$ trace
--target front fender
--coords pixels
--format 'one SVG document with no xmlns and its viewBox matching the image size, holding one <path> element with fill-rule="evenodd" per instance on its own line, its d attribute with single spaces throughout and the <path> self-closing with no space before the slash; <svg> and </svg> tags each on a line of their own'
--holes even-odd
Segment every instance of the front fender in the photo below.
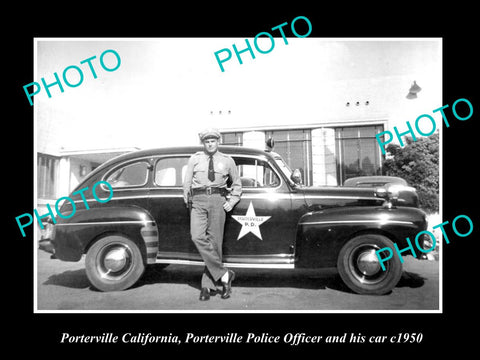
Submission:
<svg viewBox="0 0 480 360">
<path fill-rule="evenodd" d="M 58 222 L 54 227 L 54 236 L 52 240 L 55 251 L 55 255 L 58 259 L 66 261 L 78 261 L 81 257 L 96 240 L 107 234 L 123 234 L 138 244 L 143 256 L 145 263 L 154 263 L 158 249 L 158 233 L 156 224 L 152 217 L 148 212 L 141 208 L 136 206 L 124 206 L 120 207 L 101 207 L 77 210 L 71 218 L 67 219 L 58 218 Z"/>
<path fill-rule="evenodd" d="M 371 233 L 381 234 L 398 244 L 399 248 L 406 247 L 406 237 L 414 238 L 417 233 L 427 228 L 426 214 L 421 210 L 416 208 L 400 207 L 396 208 L 372 207 L 341 207 L 307 213 L 299 219 L 296 243 L 296 267 L 335 267 L 340 250 L 347 241 L 360 234 Z"/>
</svg>

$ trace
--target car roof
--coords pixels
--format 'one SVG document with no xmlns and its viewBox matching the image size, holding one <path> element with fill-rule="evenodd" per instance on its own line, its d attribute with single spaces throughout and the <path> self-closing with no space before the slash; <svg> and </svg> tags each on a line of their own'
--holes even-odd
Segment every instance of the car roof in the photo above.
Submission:
<svg viewBox="0 0 480 360">
<path fill-rule="evenodd" d="M 163 155 L 188 154 L 193 154 L 199 151 L 203 151 L 204 147 L 202 146 L 185 146 L 181 147 L 171 147 L 153 148 L 134 151 L 123 154 L 116 157 L 107 162 L 114 161 L 123 161 L 136 158 L 143 157 Z M 263 155 L 269 154 L 269 153 L 258 149 L 240 146 L 220 145 L 218 149 L 221 152 L 227 154 Z"/>
</svg>

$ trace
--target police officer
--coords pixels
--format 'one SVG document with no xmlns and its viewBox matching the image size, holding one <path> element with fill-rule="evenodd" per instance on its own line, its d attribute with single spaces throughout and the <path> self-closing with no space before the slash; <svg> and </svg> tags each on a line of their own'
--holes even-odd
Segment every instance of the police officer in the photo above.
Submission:
<svg viewBox="0 0 480 360">
<path fill-rule="evenodd" d="M 235 276 L 234 272 L 225 268 L 222 263 L 222 247 L 226 212 L 231 211 L 240 198 L 242 189 L 240 180 L 235 163 L 232 158 L 218 151 L 220 135 L 219 131 L 215 129 L 207 129 L 198 134 L 205 149 L 196 153 L 189 158 L 183 187 L 184 193 L 184 200 L 187 205 L 191 204 L 191 237 L 205 263 L 205 268 L 202 276 L 200 297 L 201 301 L 209 300 L 211 293 L 215 294 L 217 290 L 216 283 L 220 280 L 222 284 L 221 298 L 225 299 L 229 298 L 231 293 L 231 284 Z M 227 191 L 227 181 L 230 177 L 231 191 Z"/>
</svg>

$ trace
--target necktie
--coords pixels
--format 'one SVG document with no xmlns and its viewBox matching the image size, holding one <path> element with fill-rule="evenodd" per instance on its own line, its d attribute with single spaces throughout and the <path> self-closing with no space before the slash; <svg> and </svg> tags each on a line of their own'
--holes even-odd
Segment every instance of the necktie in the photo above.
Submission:
<svg viewBox="0 0 480 360">
<path fill-rule="evenodd" d="M 215 180 L 215 176 L 213 162 L 213 156 L 209 156 L 209 162 L 208 175 L 208 179 L 213 182 Z"/>
</svg>

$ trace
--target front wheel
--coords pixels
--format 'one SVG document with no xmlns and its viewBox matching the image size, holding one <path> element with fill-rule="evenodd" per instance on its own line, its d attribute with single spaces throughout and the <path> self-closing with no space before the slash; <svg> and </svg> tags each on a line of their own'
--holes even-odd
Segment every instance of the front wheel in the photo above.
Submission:
<svg viewBox="0 0 480 360">
<path fill-rule="evenodd" d="M 112 235 L 100 239 L 91 246 L 86 255 L 85 263 L 87 276 L 93 286 L 99 290 L 104 291 L 118 291 L 126 289 L 135 284 L 143 274 L 145 267 L 140 250 L 134 242 L 124 236 L 116 235 Z"/>
<path fill-rule="evenodd" d="M 402 264 L 397 256 L 392 257 L 389 261 L 384 263 L 385 269 L 384 271 L 375 252 L 385 247 L 394 248 L 393 242 L 383 235 L 373 234 L 364 234 L 356 237 L 347 242 L 340 251 L 337 262 L 337 267 L 341 278 L 348 287 L 355 292 L 361 294 L 380 295 L 388 293 L 396 286 L 402 275 Z"/>
</svg>

